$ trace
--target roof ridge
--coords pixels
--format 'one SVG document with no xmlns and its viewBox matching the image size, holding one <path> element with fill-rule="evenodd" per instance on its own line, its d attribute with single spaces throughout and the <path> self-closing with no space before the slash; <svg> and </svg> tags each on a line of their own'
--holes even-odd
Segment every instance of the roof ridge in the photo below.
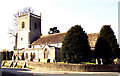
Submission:
<svg viewBox="0 0 120 76">
<path fill-rule="evenodd" d="M 63 34 L 67 32 L 62 32 L 64 33 L 57 33 L 45 35 L 40 36 L 40 37 L 49 36 L 60 34 Z"/>
</svg>

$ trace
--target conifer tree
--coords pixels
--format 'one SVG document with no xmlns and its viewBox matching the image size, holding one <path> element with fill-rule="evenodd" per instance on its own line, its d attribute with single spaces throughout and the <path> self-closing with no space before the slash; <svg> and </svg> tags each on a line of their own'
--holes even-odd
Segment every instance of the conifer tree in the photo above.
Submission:
<svg viewBox="0 0 120 76">
<path fill-rule="evenodd" d="M 90 47 L 88 43 L 88 37 L 84 30 L 83 29 L 80 25 L 76 25 L 72 27 L 68 30 L 63 42 L 62 48 L 61 49 L 63 61 L 68 61 L 70 63 L 78 63 L 88 61 L 91 59 L 90 54 L 91 54 Z"/>
<path fill-rule="evenodd" d="M 95 48 L 95 54 L 97 58 L 104 58 L 109 61 L 106 61 L 106 65 L 107 64 L 111 63 L 109 62 L 110 58 L 115 58 L 119 57 L 120 52 L 119 51 L 119 46 L 117 42 L 116 35 L 115 37 L 114 32 L 110 26 L 111 25 L 105 25 L 101 28 L 100 32 Z"/>
</svg>

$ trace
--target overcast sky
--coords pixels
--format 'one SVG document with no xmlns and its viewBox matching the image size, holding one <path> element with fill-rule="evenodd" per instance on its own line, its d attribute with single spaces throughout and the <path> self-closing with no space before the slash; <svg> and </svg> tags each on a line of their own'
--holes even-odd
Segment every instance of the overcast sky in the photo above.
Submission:
<svg viewBox="0 0 120 76">
<path fill-rule="evenodd" d="M 6 48 L 9 49 L 13 47 L 13 44 L 9 43 L 13 40 L 9 38 L 8 33 L 8 28 L 12 28 L 13 22 L 14 22 L 13 19 L 14 19 L 13 15 L 19 11 L 26 7 L 32 7 L 30 8 L 34 9 L 34 14 L 40 15 L 40 11 L 42 14 L 42 34 L 45 35 L 48 33 L 49 29 L 49 28 L 57 26 L 61 33 L 62 32 L 67 32 L 68 29 L 72 26 L 77 24 L 82 26 L 86 32 L 87 33 L 98 33 L 103 25 L 111 25 L 113 30 L 115 31 L 116 36 L 119 36 L 117 35 L 118 27 L 118 0 L 2 0 L 0 3 L 0 11 L 1 9 L 0 16 L 0 43 L 0 49 Z"/>
</svg>

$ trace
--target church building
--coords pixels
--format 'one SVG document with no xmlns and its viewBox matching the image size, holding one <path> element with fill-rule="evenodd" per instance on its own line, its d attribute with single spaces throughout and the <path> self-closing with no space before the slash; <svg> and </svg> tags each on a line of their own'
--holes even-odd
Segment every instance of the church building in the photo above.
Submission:
<svg viewBox="0 0 120 76">
<path fill-rule="evenodd" d="M 62 45 L 62 42 L 64 39 L 66 32 L 64 33 L 58 33 L 46 35 L 42 35 L 41 32 L 41 13 L 40 16 L 34 14 L 29 12 L 24 14 L 19 14 L 18 12 L 17 17 L 17 29 L 15 47 L 13 58 L 14 59 L 24 60 L 29 61 L 46 62 L 59 62 L 60 60 L 60 49 Z M 95 45 L 98 35 L 98 33 L 94 33 L 92 34 L 88 34 L 88 40 L 92 50 L 93 48 L 94 50 Z"/>
</svg>

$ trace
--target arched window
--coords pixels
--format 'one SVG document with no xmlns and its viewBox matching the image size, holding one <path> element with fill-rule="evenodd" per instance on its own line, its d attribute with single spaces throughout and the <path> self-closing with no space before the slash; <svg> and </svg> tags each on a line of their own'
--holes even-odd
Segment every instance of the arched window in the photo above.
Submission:
<svg viewBox="0 0 120 76">
<path fill-rule="evenodd" d="M 21 41 L 23 41 L 23 38 L 21 38 Z"/>
<path fill-rule="evenodd" d="M 35 53 L 33 53 L 33 59 L 35 59 Z"/>
<path fill-rule="evenodd" d="M 37 29 L 37 25 L 35 21 L 34 26 L 34 28 Z"/>
<path fill-rule="evenodd" d="M 44 53 L 44 59 L 47 59 L 48 57 L 48 52 L 47 48 L 45 48 Z"/>
<path fill-rule="evenodd" d="M 25 28 L 25 22 L 22 22 L 22 29 Z"/>
<path fill-rule="evenodd" d="M 26 53 L 26 59 L 28 59 L 28 53 Z"/>
</svg>

